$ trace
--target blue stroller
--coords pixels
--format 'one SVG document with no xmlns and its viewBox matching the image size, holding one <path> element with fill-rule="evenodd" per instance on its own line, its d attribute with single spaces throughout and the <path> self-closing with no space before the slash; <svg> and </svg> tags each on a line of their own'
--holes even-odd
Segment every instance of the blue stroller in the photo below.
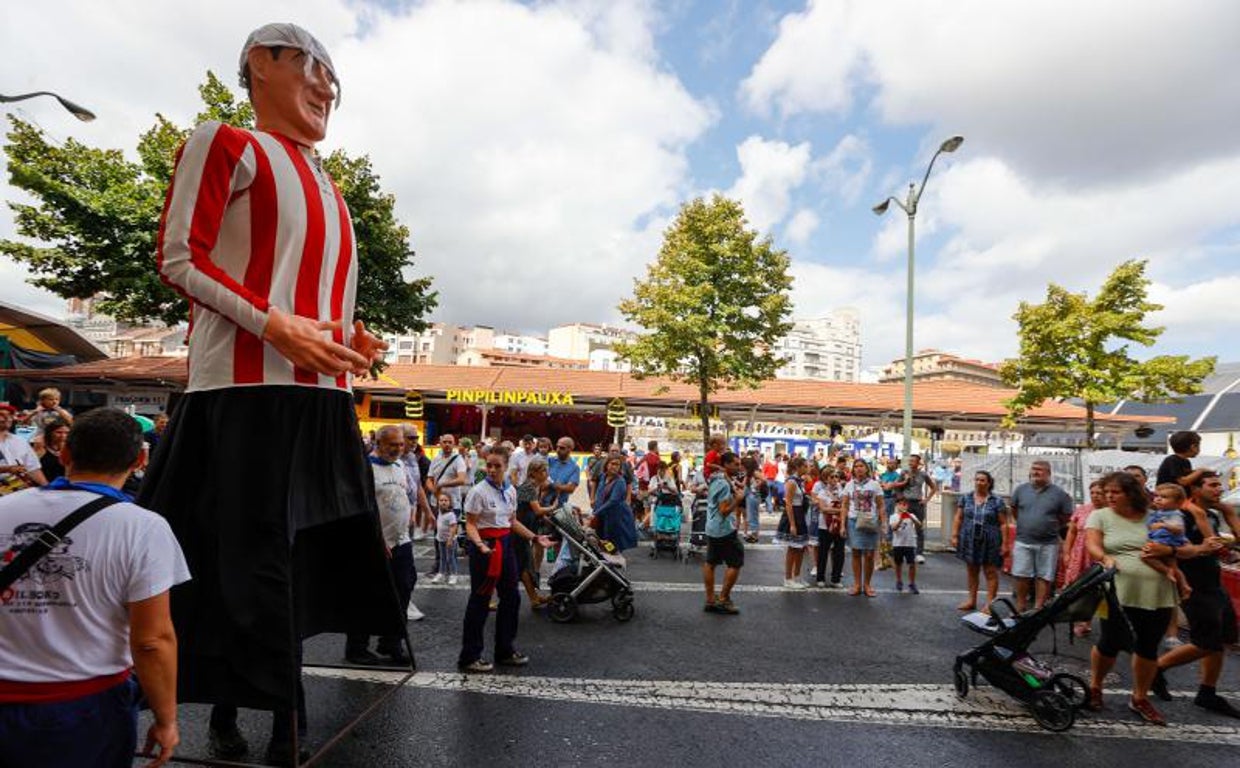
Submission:
<svg viewBox="0 0 1240 768">
<path fill-rule="evenodd" d="M 675 558 L 679 559 L 681 552 L 680 535 L 683 516 L 680 496 L 673 493 L 662 492 L 656 497 L 653 513 L 653 534 L 649 552 L 650 558 L 657 558 L 660 552 L 671 552 Z"/>
</svg>

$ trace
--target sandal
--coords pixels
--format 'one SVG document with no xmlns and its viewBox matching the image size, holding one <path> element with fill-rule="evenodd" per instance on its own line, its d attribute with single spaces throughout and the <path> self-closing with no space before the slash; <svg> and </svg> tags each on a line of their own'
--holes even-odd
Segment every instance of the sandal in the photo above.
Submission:
<svg viewBox="0 0 1240 768">
<path fill-rule="evenodd" d="M 1163 716 L 1151 703 L 1148 699 L 1139 700 L 1130 699 L 1128 706 L 1129 710 L 1137 714 L 1148 724 L 1160 726 L 1166 726 L 1167 722 Z"/>
<path fill-rule="evenodd" d="M 970 601 L 966 601 L 956 606 L 956 610 L 961 611 L 976 611 L 976 602 Z"/>
<path fill-rule="evenodd" d="M 875 589 L 871 586 L 867 586 L 864 590 L 866 597 L 871 598 L 876 597 L 876 593 Z"/>
<path fill-rule="evenodd" d="M 859 586 L 854 585 L 852 588 L 850 588 L 847 594 L 850 596 L 857 596 L 861 594 L 861 590 Z"/>
<path fill-rule="evenodd" d="M 1101 712 L 1103 709 L 1103 694 L 1101 688 L 1090 688 L 1089 693 L 1088 700 L 1085 706 L 1086 709 L 1093 712 Z"/>
</svg>

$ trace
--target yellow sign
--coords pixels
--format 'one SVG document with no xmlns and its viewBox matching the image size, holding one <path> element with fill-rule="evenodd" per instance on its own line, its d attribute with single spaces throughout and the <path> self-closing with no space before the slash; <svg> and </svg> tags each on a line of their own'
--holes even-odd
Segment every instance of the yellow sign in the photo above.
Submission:
<svg viewBox="0 0 1240 768">
<path fill-rule="evenodd" d="M 701 410 L 700 403 L 693 403 L 688 406 L 687 411 L 687 415 L 693 418 L 700 418 L 701 414 Z M 708 404 L 708 418 L 719 419 L 719 410 L 718 405 Z"/>
<path fill-rule="evenodd" d="M 378 431 L 382 427 L 388 425 L 410 425 L 418 432 L 419 436 L 425 436 L 426 432 L 425 427 L 425 423 L 419 420 L 409 421 L 404 421 L 392 419 L 372 419 L 368 418 L 359 420 L 359 427 L 363 437 L 368 436 L 370 432 Z"/>
<path fill-rule="evenodd" d="M 627 413 L 627 407 L 625 401 L 621 398 L 617 397 L 608 402 L 607 406 L 606 417 L 608 426 L 615 428 L 621 428 L 626 425 Z"/>
<path fill-rule="evenodd" d="M 464 403 L 507 405 L 574 406 L 573 394 L 566 392 L 511 391 L 485 390 L 470 390 L 450 389 L 445 391 L 447 402 Z"/>
<path fill-rule="evenodd" d="M 404 400 L 405 404 L 404 410 L 406 418 L 413 419 L 421 419 L 424 413 L 424 400 L 422 394 L 417 391 L 410 390 L 406 392 Z"/>
</svg>

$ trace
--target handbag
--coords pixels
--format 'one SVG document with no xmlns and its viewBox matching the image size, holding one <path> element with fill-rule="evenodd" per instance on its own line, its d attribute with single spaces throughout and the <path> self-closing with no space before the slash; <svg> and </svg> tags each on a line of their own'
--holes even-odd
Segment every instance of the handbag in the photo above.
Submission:
<svg viewBox="0 0 1240 768">
<path fill-rule="evenodd" d="M 4 592 L 14 583 L 25 575 L 55 548 L 61 544 L 69 532 L 98 512 L 118 502 L 118 499 L 106 496 L 101 496 L 76 509 L 50 528 L 39 533 L 35 540 L 18 550 L 10 549 L 5 558 L 12 554 L 12 559 L 0 571 L 0 593 Z"/>
</svg>

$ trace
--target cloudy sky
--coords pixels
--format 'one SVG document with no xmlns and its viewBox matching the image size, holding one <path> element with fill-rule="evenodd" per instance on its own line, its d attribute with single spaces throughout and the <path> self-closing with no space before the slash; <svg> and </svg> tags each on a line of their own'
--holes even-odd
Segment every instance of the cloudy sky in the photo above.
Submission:
<svg viewBox="0 0 1240 768">
<path fill-rule="evenodd" d="M 1240 68 L 1240 3 L 1224 0 L 998 3 L 981 0 L 664 0 L 362 2 L 358 0 L 163 2 L 159 0 L 43 0 L 6 7 L 0 91 L 57 90 L 98 112 L 96 123 L 79 124 L 50 101 L 25 102 L 16 112 L 58 136 L 131 151 L 158 111 L 186 123 L 197 110 L 195 88 L 208 68 L 235 82 L 236 57 L 247 32 L 266 21 L 295 20 L 325 41 L 341 74 L 344 100 L 324 146 L 369 154 L 413 235 L 417 274 L 433 274 L 442 301 L 434 319 L 535 331 L 570 321 L 617 321 L 616 305 L 658 250 L 662 233 L 681 201 L 716 190 L 741 198 L 753 224 L 792 255 L 797 315 L 810 316 L 850 304 L 861 309 L 866 366 L 902 355 L 906 218 L 876 218 L 869 207 L 920 178 L 934 149 L 949 135 L 964 134 L 964 147 L 938 162 L 918 214 L 917 344 L 995 361 L 1016 351 L 1013 312 L 1020 300 L 1040 300 L 1049 281 L 1090 292 L 1125 258 L 1147 258 L 1166 333 L 1154 353 L 1214 354 L 1240 360 L 1236 300 L 1240 295 L 1240 94 L 1233 77 Z M 21 267 L 0 262 L 0 298 L 61 316 L 62 302 L 25 284 Z M 13 235 L 11 216 L 0 210 L 0 237 Z M 19 194 L 0 184 L 0 198 Z"/>
</svg>

